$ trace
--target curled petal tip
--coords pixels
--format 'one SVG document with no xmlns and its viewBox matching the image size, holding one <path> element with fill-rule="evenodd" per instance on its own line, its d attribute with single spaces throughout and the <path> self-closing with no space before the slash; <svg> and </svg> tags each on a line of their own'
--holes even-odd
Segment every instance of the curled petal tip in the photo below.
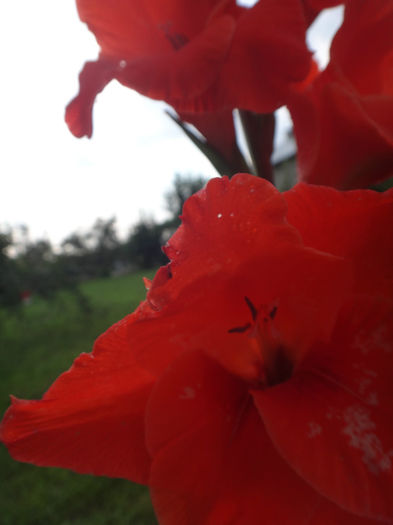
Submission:
<svg viewBox="0 0 393 525">
<path fill-rule="evenodd" d="M 79 76 L 79 94 L 67 105 L 65 113 L 65 120 L 72 134 L 78 138 L 84 137 L 91 138 L 93 129 L 92 118 L 92 113 L 93 107 L 96 97 L 113 78 L 118 68 L 118 64 L 112 60 L 101 58 L 94 62 L 86 62 Z"/>
<path fill-rule="evenodd" d="M 145 277 L 143 277 L 143 282 L 146 290 L 147 292 L 150 288 L 152 283 L 152 280 Z"/>
<path fill-rule="evenodd" d="M 88 108 L 84 107 L 83 101 L 81 101 L 81 97 L 79 95 L 70 102 L 66 108 L 65 115 L 65 120 L 68 127 L 72 134 L 77 138 L 81 138 L 85 136 L 90 139 L 92 135 L 92 108 Z"/>
</svg>

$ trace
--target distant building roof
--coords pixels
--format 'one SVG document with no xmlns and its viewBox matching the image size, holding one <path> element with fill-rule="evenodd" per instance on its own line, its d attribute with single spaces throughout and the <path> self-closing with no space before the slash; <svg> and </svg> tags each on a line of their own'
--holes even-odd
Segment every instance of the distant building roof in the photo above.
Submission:
<svg viewBox="0 0 393 525">
<path fill-rule="evenodd" d="M 296 143 L 292 129 L 290 129 L 275 147 L 271 159 L 273 165 L 276 165 L 294 157 L 296 154 L 297 149 L 296 147 Z"/>
</svg>

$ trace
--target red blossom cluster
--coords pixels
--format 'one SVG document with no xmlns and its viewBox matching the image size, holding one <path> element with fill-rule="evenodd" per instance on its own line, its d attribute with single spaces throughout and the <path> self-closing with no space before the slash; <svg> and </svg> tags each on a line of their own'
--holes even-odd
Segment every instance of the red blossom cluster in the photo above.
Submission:
<svg viewBox="0 0 393 525">
<path fill-rule="evenodd" d="M 367 1 L 363 0 L 347 1 L 344 21 L 332 44 L 329 65 L 324 71 L 311 74 L 311 78 L 293 91 L 288 102 L 289 107 L 294 123 L 298 147 L 299 174 L 301 179 L 310 183 L 329 185 L 342 189 L 363 188 L 393 175 L 393 2 L 382 0 Z"/>
<path fill-rule="evenodd" d="M 362 188 L 393 175 L 393 2 L 389 0 L 347 0 L 343 24 L 332 43 L 330 63 L 324 71 L 318 71 L 305 44 L 305 31 L 321 10 L 339 3 L 331 0 L 260 0 L 251 8 L 241 7 L 231 0 L 116 0 L 109 2 L 77 0 L 80 17 L 95 34 L 102 50 L 98 62 L 86 64 L 80 78 L 80 93 L 67 108 L 66 120 L 75 136 L 92 135 L 91 111 L 96 94 L 113 78 L 145 95 L 166 100 L 177 110 L 180 119 L 193 121 L 229 168 L 241 165 L 230 112 L 239 107 L 260 165 L 267 165 L 273 131 L 270 113 L 285 103 L 293 116 L 298 148 L 299 174 L 303 182 L 282 194 L 267 180 L 246 174 L 214 179 L 185 203 L 181 225 L 164 249 L 171 262 L 159 269 L 138 309 L 99 337 L 91 353 L 80 355 L 39 401 L 13 400 L 0 428 L 0 436 L 14 458 L 39 465 L 61 466 L 82 473 L 120 477 L 148 485 L 160 525 L 366 525 L 393 524 L 393 236 L 393 189 L 382 193 Z"/>
<path fill-rule="evenodd" d="M 331 46 L 331 58 L 327 69 L 319 71 L 305 43 L 306 28 L 324 8 L 344 3 L 332 0 L 260 0 L 251 8 L 238 6 L 235 0 L 165 0 L 116 0 L 112 2 L 98 2 L 94 0 L 77 0 L 80 17 L 94 33 L 101 48 L 99 60 L 86 63 L 80 77 L 80 92 L 67 108 L 66 119 L 72 133 L 79 137 L 92 135 L 92 107 L 97 94 L 113 79 L 149 97 L 166 100 L 183 119 L 194 124 L 224 159 L 225 173 L 241 171 L 244 167 L 236 150 L 232 113 L 234 108 L 259 114 L 271 112 L 283 105 L 287 105 L 294 121 L 298 150 L 299 176 L 302 181 L 333 186 L 339 189 L 357 189 L 393 176 L 393 4 L 391 0 L 346 0 L 344 21 Z M 257 153 L 269 148 L 255 131 L 250 129 Z"/>
</svg>

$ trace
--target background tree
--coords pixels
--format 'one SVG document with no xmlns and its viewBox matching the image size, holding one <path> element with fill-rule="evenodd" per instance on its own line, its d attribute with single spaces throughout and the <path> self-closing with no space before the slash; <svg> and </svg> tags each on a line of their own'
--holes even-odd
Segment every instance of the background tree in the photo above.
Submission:
<svg viewBox="0 0 393 525">
<path fill-rule="evenodd" d="M 147 269 L 167 263 L 166 258 L 162 251 L 163 239 L 163 225 L 156 223 L 153 219 L 141 218 L 139 222 L 132 229 L 127 242 L 126 255 L 133 267 Z"/>
<path fill-rule="evenodd" d="M 22 304 L 24 295 L 40 296 L 46 300 L 53 300 L 61 290 L 71 292 L 76 298 L 82 310 L 90 310 L 87 300 L 81 291 L 79 285 L 83 281 L 94 278 L 106 278 L 118 272 L 124 273 L 139 269 L 150 269 L 166 263 L 168 258 L 163 254 L 162 248 L 179 224 L 184 203 L 191 195 L 203 187 L 206 181 L 202 176 L 182 175 L 177 174 L 174 179 L 173 186 L 165 195 L 165 206 L 169 214 L 169 219 L 159 223 L 152 218 L 142 217 L 132 228 L 126 242 L 121 242 L 118 235 L 115 216 L 108 219 L 98 218 L 91 228 L 86 231 L 73 232 L 55 249 L 47 239 L 31 241 L 27 227 L 21 226 L 9 231 L 0 232 L 0 307 L 18 306 Z"/>
<path fill-rule="evenodd" d="M 165 206 L 171 215 L 170 221 L 172 221 L 173 225 L 177 227 L 180 223 L 179 215 L 181 215 L 184 204 L 187 199 L 196 192 L 200 190 L 207 183 L 207 179 L 201 176 L 185 175 L 176 174 L 173 183 L 173 188 L 166 193 L 164 197 L 165 199 Z"/>
<path fill-rule="evenodd" d="M 19 305 L 21 291 L 19 282 L 17 276 L 17 271 L 15 261 L 10 257 L 8 252 L 12 244 L 12 233 L 0 232 L 0 307 L 14 307 Z"/>
</svg>

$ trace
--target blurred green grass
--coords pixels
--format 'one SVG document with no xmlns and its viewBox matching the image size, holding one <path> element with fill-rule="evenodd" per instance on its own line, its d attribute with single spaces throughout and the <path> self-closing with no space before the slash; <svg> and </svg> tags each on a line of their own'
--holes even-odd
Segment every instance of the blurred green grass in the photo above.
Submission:
<svg viewBox="0 0 393 525">
<path fill-rule="evenodd" d="M 82 313 L 71 295 L 61 295 L 54 302 L 48 303 L 36 299 L 18 315 L 0 311 L 0 410 L 1 416 L 8 406 L 10 393 L 22 398 L 39 398 L 58 375 L 69 367 L 76 356 L 85 351 L 90 351 L 96 337 L 112 324 L 134 310 L 145 295 L 142 276 L 152 277 L 153 272 L 143 272 L 137 274 L 87 282 L 82 288 L 92 304 L 92 313 Z M 147 489 L 127 481 L 82 475 L 56 468 L 41 468 L 13 461 L 4 447 L 0 445 L 0 525 L 156 525 Z"/>
</svg>

